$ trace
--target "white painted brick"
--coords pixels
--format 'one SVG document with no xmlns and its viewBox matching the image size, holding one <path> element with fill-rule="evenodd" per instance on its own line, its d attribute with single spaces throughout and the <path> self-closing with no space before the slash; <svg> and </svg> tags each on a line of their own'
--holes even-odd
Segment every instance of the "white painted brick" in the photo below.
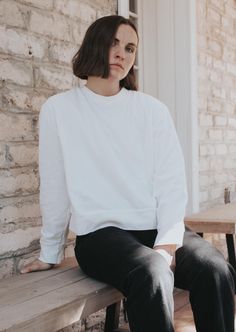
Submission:
<svg viewBox="0 0 236 332">
<path fill-rule="evenodd" d="M 34 219 L 35 218 L 40 218 L 41 215 L 40 212 L 39 204 L 37 203 L 26 202 L 24 205 L 12 205 L 4 206 L 0 211 L 0 218 L 1 224 L 17 223 L 20 220 L 25 220 L 30 218 Z"/>
<path fill-rule="evenodd" d="M 8 26 L 11 26 L 23 28 L 26 27 L 26 14 L 24 11 L 22 6 L 15 1 L 10 0 L 1 0 L 0 3 L 0 23 L 2 23 Z"/>
<path fill-rule="evenodd" d="M 96 10 L 89 5 L 85 3 L 81 2 L 80 5 L 80 16 L 81 20 L 82 20 L 89 24 L 89 25 L 96 20 Z"/>
<path fill-rule="evenodd" d="M 208 127 L 205 127 L 201 126 L 200 128 L 199 126 L 198 133 L 199 137 L 199 141 L 202 142 L 206 141 L 209 137 L 208 132 Z"/>
<path fill-rule="evenodd" d="M 34 90 L 24 90 L 18 89 L 14 87 L 13 89 L 7 91 L 3 97 L 4 102 L 8 110 L 22 110 L 25 112 L 39 112 L 40 109 L 42 105 L 49 96 Z"/>
<path fill-rule="evenodd" d="M 209 129 L 209 138 L 212 140 L 222 140 L 223 136 L 223 134 L 222 130 L 214 129 Z"/>
<path fill-rule="evenodd" d="M 16 172 L 11 171 L 0 171 L 1 184 L 0 191 L 0 195 L 5 196 L 11 196 L 16 194 L 27 193 L 34 193 L 38 191 L 39 184 L 39 180 L 37 175 L 35 174 L 33 170 L 29 170 L 23 174 L 22 170 L 20 174 Z"/>
<path fill-rule="evenodd" d="M 69 41 L 70 39 L 69 22 L 61 15 L 53 13 L 47 15 L 40 12 L 34 11 L 31 12 L 31 13 L 29 25 L 30 25 L 30 30 L 32 31 L 51 38 L 55 38 Z"/>
<path fill-rule="evenodd" d="M 27 109 L 30 110 L 30 94 L 28 91 L 24 91 L 15 89 L 11 90 L 8 90 L 4 97 L 5 104 L 7 105 L 8 109 L 12 108 L 12 107 L 21 109 L 26 111 Z"/>
<path fill-rule="evenodd" d="M 236 93 L 235 89 L 232 89 L 230 92 L 230 99 L 232 102 L 236 102 Z"/>
<path fill-rule="evenodd" d="M 199 198 L 200 203 L 208 201 L 209 197 L 208 191 L 200 191 Z"/>
<path fill-rule="evenodd" d="M 39 8 L 46 9 L 50 10 L 53 9 L 53 0 L 20 0 L 24 3 L 28 5 L 31 5 Z"/>
<path fill-rule="evenodd" d="M 75 46 L 70 44 L 67 44 L 63 42 L 57 42 L 52 44 L 49 51 L 50 57 L 53 61 L 65 63 L 68 65 L 71 65 L 71 62 L 73 57 L 77 51 L 78 49 L 79 48 Z"/>
<path fill-rule="evenodd" d="M 226 158 L 224 161 L 224 168 L 227 169 L 235 169 L 236 167 L 236 159 L 232 159 Z"/>
<path fill-rule="evenodd" d="M 229 153 L 231 154 L 235 154 L 236 156 L 236 144 L 232 144 L 234 145 L 229 145 Z"/>
<path fill-rule="evenodd" d="M 231 130 L 227 129 L 225 132 L 226 139 L 229 140 L 236 140 L 236 131 L 235 130 Z"/>
<path fill-rule="evenodd" d="M 210 0 L 211 5 L 212 5 L 218 9 L 219 10 L 223 12 L 224 12 L 224 1 L 220 0 Z"/>
<path fill-rule="evenodd" d="M 207 9 L 206 3 L 205 1 L 203 2 L 197 1 L 196 4 L 197 14 L 198 20 L 197 20 L 198 22 L 202 20 L 202 21 L 206 19 Z"/>
<path fill-rule="evenodd" d="M 79 26 L 77 22 L 71 22 L 72 30 L 73 39 L 76 44 L 77 45 L 81 45 L 84 38 L 86 32 L 88 28 L 89 24 L 84 22 L 81 22 L 81 23 Z"/>
<path fill-rule="evenodd" d="M 208 168 L 212 171 L 220 172 L 223 171 L 223 161 L 220 159 L 211 159 L 210 162 L 210 168 Z"/>
<path fill-rule="evenodd" d="M 209 75 L 210 80 L 214 82 L 219 83 L 221 84 L 222 82 L 222 73 L 219 71 L 213 70 L 215 71 L 211 71 L 210 76 Z"/>
<path fill-rule="evenodd" d="M 12 83 L 24 86 L 28 86 L 32 85 L 32 69 L 31 65 L 30 65 L 25 62 L 14 61 L 10 61 L 7 59 L 0 59 L 0 75 L 1 79 L 11 81 Z"/>
<path fill-rule="evenodd" d="M 3 168 L 5 164 L 5 157 L 6 151 L 6 147 L 5 143 L 0 143 L 0 168 Z"/>
<path fill-rule="evenodd" d="M 226 99 L 226 90 L 224 88 L 220 87 L 212 87 L 212 96 L 217 98 Z"/>
<path fill-rule="evenodd" d="M 40 94 L 40 92 L 29 90 L 21 90 L 14 87 L 13 89 L 9 90 L 4 94 L 3 98 L 5 106 L 10 110 L 22 110 L 25 112 L 37 112 L 40 110 L 41 106 L 46 99 L 47 99 L 48 95 L 46 97 L 44 94 Z"/>
<path fill-rule="evenodd" d="M 64 90 L 71 88 L 73 83 L 73 77 L 72 73 L 68 71 L 63 68 L 58 69 L 54 69 L 43 67 L 42 66 L 39 70 L 39 78 L 36 83 L 38 87 L 46 87 Z"/>
<path fill-rule="evenodd" d="M 40 236 L 40 227 L 32 227 L 25 230 L 23 230 L 19 229 L 13 232 L 9 233 L 1 234 L 0 232 L 0 244 L 1 242 L 0 251 L 0 255 L 1 255 L 7 252 L 16 251 L 20 249 L 26 248 L 30 246 L 31 242 L 35 240 L 38 240 Z"/>
<path fill-rule="evenodd" d="M 227 175 L 223 173 L 220 174 L 220 173 L 216 174 L 215 173 L 214 177 L 216 184 L 223 184 L 227 182 Z"/>
<path fill-rule="evenodd" d="M 69 0 L 71 1 L 65 0 L 55 0 L 54 3 L 55 9 L 61 13 L 61 14 L 66 15 L 73 18 L 81 18 L 81 12 L 80 7 L 81 5 L 79 1 L 77 0 Z"/>
<path fill-rule="evenodd" d="M 221 14 L 220 16 L 219 12 L 212 8 L 208 8 L 207 13 L 207 20 L 209 21 L 220 25 L 221 21 Z"/>
<path fill-rule="evenodd" d="M 205 96 L 199 96 L 198 101 L 198 108 L 199 110 L 203 110 L 206 111 L 207 107 L 207 97 Z"/>
<path fill-rule="evenodd" d="M 210 94 L 211 88 L 211 86 L 208 81 L 201 81 L 199 85 L 198 86 L 198 95 L 201 97 L 206 97 Z"/>
<path fill-rule="evenodd" d="M 47 49 L 47 43 L 41 39 L 35 37 L 26 32 L 16 31 L 13 29 L 7 29 L 3 27 L 0 27 L 0 39 L 1 41 L 0 46 L 0 50 L 5 53 L 11 53 L 23 56 L 27 58 L 31 58 L 32 57 L 41 59 L 45 56 Z"/>
<path fill-rule="evenodd" d="M 234 74 L 232 75 L 236 76 L 236 64 L 227 63 L 227 72 L 230 74 Z"/>
<path fill-rule="evenodd" d="M 199 164 L 199 171 L 205 171 L 209 170 L 209 163 L 208 159 L 204 158 L 205 159 L 201 158 L 200 157 Z"/>
<path fill-rule="evenodd" d="M 226 65 L 224 61 L 217 59 L 214 58 L 213 61 L 213 68 L 218 69 L 222 71 L 225 71 L 226 67 Z"/>
<path fill-rule="evenodd" d="M 32 119 L 31 117 L 27 118 L 25 115 L 13 114 L 7 114 L 0 112 L 0 123 L 4 123 L 4 126 L 1 127 L 0 134 L 0 140 L 13 141 L 31 140 L 36 138 L 35 137 L 36 133 L 35 134 L 32 130 Z"/>
<path fill-rule="evenodd" d="M 201 144 L 200 147 L 200 156 L 210 156 L 215 154 L 215 149 L 213 145 L 209 144 Z"/>
<path fill-rule="evenodd" d="M 234 19 L 236 19 L 236 8 L 235 3 L 234 1 L 234 5 L 231 5 L 226 3 L 225 6 L 225 12 L 226 16 L 230 17 Z"/>
<path fill-rule="evenodd" d="M 211 98 L 208 98 L 207 105 L 208 111 L 215 112 L 221 112 L 223 108 L 222 104 L 219 100 L 215 100 Z"/>
<path fill-rule="evenodd" d="M 200 80 L 206 80 L 209 76 L 209 74 L 207 68 L 203 67 L 204 66 L 199 66 L 197 72 L 199 81 Z"/>
<path fill-rule="evenodd" d="M 236 128 L 236 118 L 230 118 L 229 116 L 229 127 L 233 127 Z"/>
<path fill-rule="evenodd" d="M 25 143 L 21 144 L 13 144 L 9 145 L 9 150 L 8 152 L 10 156 L 11 160 L 11 166 L 14 165 L 14 167 L 18 166 L 22 166 L 20 167 L 36 164 L 38 163 L 38 148 L 39 147 L 34 144 L 30 143 Z"/>
<path fill-rule="evenodd" d="M 227 117 L 223 116 L 217 116 L 219 115 L 215 116 L 214 115 L 214 120 L 215 126 L 226 126 L 227 124 Z"/>
<path fill-rule="evenodd" d="M 231 114 L 236 114 L 235 105 L 232 103 L 233 104 L 227 103 L 224 105 L 224 109 L 226 113 Z"/>
<path fill-rule="evenodd" d="M 213 116 L 209 114 L 207 114 L 201 113 L 199 116 L 199 120 L 200 126 L 212 126 L 213 124 Z"/>
<path fill-rule="evenodd" d="M 229 16 L 228 17 L 224 16 L 226 17 L 222 17 L 221 24 L 221 28 L 222 28 L 228 33 L 229 33 L 233 34 L 234 32 L 234 22 L 233 18 Z"/>
<path fill-rule="evenodd" d="M 210 192 L 210 198 L 213 200 L 218 199 L 222 199 L 223 197 L 223 192 L 222 188 L 212 188 Z"/>
<path fill-rule="evenodd" d="M 208 187 L 212 182 L 211 176 L 207 175 L 204 175 L 200 174 L 200 184 L 201 188 L 204 187 Z"/>
<path fill-rule="evenodd" d="M 42 105 L 49 96 L 46 96 L 42 94 L 36 94 L 32 96 L 31 101 L 31 110 L 36 112 L 40 112 L 38 111 L 40 110 Z"/>
<path fill-rule="evenodd" d="M 5 279 L 11 277 L 14 273 L 14 258 L 8 259 L 8 258 L 6 259 L 1 259 L 0 262 L 0 279 Z"/>
<path fill-rule="evenodd" d="M 206 37 L 202 35 L 198 35 L 197 40 L 197 46 L 199 50 L 205 50 L 207 47 L 207 39 Z"/>
<path fill-rule="evenodd" d="M 212 40 L 216 40 L 220 41 L 220 42 L 222 46 L 222 49 L 225 43 L 226 45 L 227 35 L 226 31 L 223 31 L 222 28 L 214 25 L 212 25 L 211 28 L 211 38 Z M 213 55 L 214 57 L 214 54 Z"/>
<path fill-rule="evenodd" d="M 228 149 L 226 144 L 217 144 L 215 145 L 216 155 L 226 155 L 228 153 Z"/>
</svg>

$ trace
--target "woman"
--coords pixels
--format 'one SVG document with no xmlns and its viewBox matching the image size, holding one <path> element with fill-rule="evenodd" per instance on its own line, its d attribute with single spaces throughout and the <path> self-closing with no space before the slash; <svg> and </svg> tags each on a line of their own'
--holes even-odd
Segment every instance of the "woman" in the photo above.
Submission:
<svg viewBox="0 0 236 332">
<path fill-rule="evenodd" d="M 49 98 L 43 106 L 40 115 L 40 197 L 43 222 L 41 241 L 41 253 L 39 259 L 24 268 L 21 273 L 49 269 L 62 260 L 68 225 L 70 222 L 70 229 L 77 234 L 75 252 L 79 265 L 90 276 L 112 285 L 121 291 L 127 298 L 127 310 L 131 332 L 157 331 L 168 332 L 174 331 L 173 322 L 173 285 L 190 291 L 190 299 L 198 332 L 234 332 L 234 286 L 235 272 L 218 251 L 200 237 L 185 229 L 183 221 L 187 199 L 183 158 L 171 118 L 165 106 L 153 97 L 136 91 L 134 68 L 135 56 L 138 44 L 138 37 L 136 29 L 132 22 L 120 16 L 109 16 L 98 19 L 89 27 L 81 47 L 73 59 L 73 68 L 75 76 L 88 80 L 85 85 Z"/>
</svg>

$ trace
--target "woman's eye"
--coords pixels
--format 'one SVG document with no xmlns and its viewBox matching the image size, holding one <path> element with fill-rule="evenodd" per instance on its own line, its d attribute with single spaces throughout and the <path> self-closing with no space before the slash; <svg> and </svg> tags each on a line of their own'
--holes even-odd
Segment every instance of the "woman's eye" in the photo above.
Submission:
<svg viewBox="0 0 236 332">
<path fill-rule="evenodd" d="M 128 47 L 126 48 L 129 53 L 134 53 L 134 49 L 130 47 Z"/>
</svg>

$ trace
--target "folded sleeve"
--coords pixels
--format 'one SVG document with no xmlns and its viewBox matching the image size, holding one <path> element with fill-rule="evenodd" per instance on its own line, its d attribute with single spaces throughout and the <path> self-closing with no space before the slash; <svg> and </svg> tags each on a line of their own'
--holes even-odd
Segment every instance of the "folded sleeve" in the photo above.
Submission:
<svg viewBox="0 0 236 332">
<path fill-rule="evenodd" d="M 44 262 L 56 264 L 61 262 L 64 256 L 64 250 L 65 242 L 67 237 L 70 214 L 70 204 L 66 186 L 66 182 L 64 170 L 63 158 L 57 126 L 54 108 L 49 99 L 42 107 L 39 120 L 39 163 L 40 185 L 40 206 L 42 218 L 42 226 L 40 243 L 41 245 L 41 250 L 39 259 Z"/>
<path fill-rule="evenodd" d="M 154 108 L 153 117 L 154 151 L 154 193 L 156 201 L 156 205 L 157 227 L 158 233 L 154 245 L 176 244 L 178 248 L 182 245 L 184 232 L 184 218 L 187 199 L 187 194 L 185 170 L 184 159 L 172 119 L 166 106 L 161 105 L 161 109 L 155 110 Z"/>
</svg>

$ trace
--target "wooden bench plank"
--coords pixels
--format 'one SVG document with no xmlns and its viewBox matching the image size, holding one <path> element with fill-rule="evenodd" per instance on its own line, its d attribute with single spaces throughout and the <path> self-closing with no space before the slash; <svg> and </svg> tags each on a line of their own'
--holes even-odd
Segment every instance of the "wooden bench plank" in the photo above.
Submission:
<svg viewBox="0 0 236 332">
<path fill-rule="evenodd" d="M 4 280 L 0 280 L 0 307 L 1 311 L 0 326 L 0 332 L 34 332 L 51 332 L 56 331 L 73 323 L 109 305 L 119 301 L 123 298 L 122 294 L 112 287 L 92 279 L 85 275 L 79 267 L 74 257 L 66 260 L 62 264 L 57 266 L 51 270 L 20 275 Z"/>
<path fill-rule="evenodd" d="M 48 293 L 66 286 L 76 282 L 80 282 L 83 278 L 84 279 L 88 277 L 83 273 L 79 267 L 75 267 L 57 274 L 52 273 L 46 278 L 41 279 L 37 281 L 33 281 L 28 278 L 28 283 L 24 285 L 13 288 L 2 293 L 0 299 L 0 309 L 8 305 L 20 303 Z M 44 272 L 36 272 L 42 274 Z"/>
<path fill-rule="evenodd" d="M 4 279 L 0 281 L 0 297 L 6 292 L 8 292 L 14 289 L 20 288 L 25 286 L 32 282 L 37 281 L 43 280 L 54 275 L 64 273 L 62 272 L 70 270 L 73 267 L 78 267 L 78 265 L 75 258 L 73 256 L 72 258 L 68 258 L 64 260 L 62 264 L 56 266 L 51 270 L 38 272 L 28 273 L 30 274 L 17 275 L 7 279 Z"/>
</svg>

